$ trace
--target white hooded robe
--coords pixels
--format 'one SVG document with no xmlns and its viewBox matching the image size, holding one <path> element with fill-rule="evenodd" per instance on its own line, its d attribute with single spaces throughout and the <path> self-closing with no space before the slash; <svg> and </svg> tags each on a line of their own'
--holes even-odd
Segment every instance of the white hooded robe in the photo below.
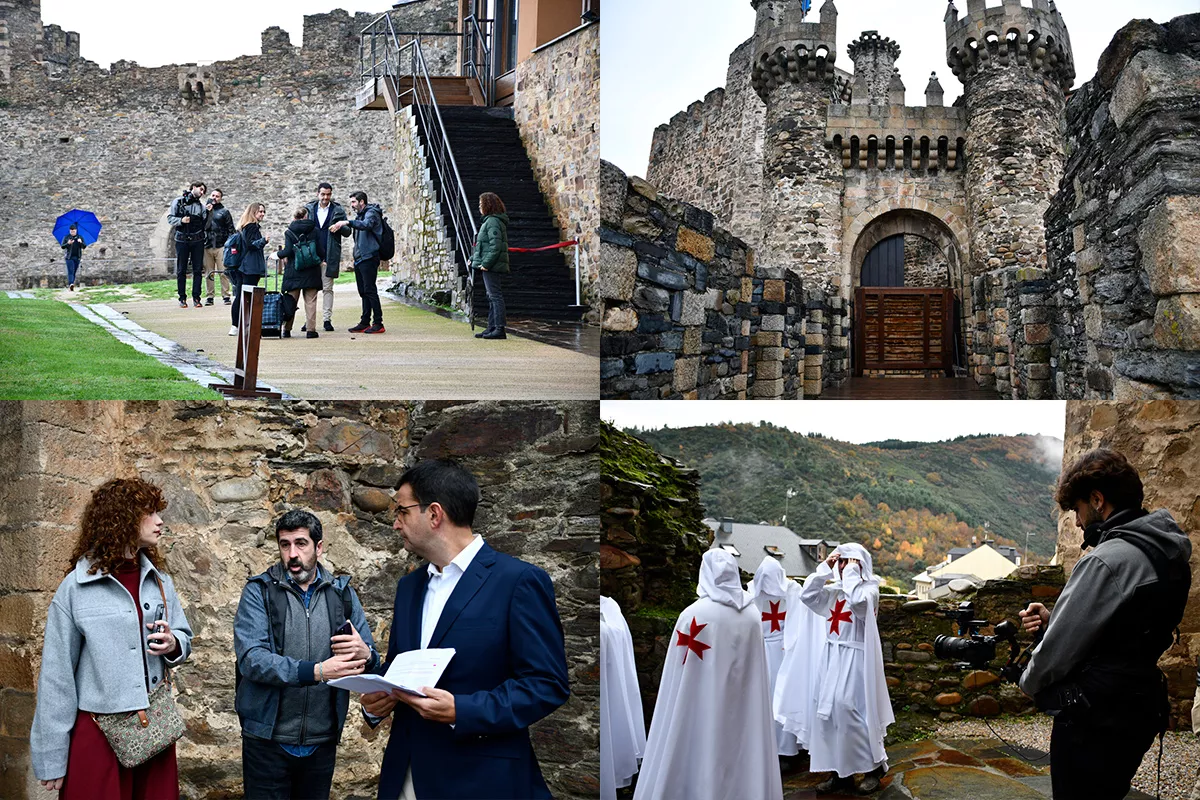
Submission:
<svg viewBox="0 0 1200 800">
<path fill-rule="evenodd" d="M 800 585 L 786 577 L 784 570 L 778 559 L 769 555 L 764 557 L 747 589 L 760 613 L 765 652 L 770 680 L 770 693 L 774 696 L 777 678 L 784 656 L 784 639 L 789 620 L 794 618 L 798 612 L 809 616 L 808 610 L 799 602 Z M 775 728 L 778 755 L 793 756 L 798 754 L 799 748 L 796 735 L 785 730 L 783 724 L 776 719 Z"/>
<path fill-rule="evenodd" d="M 822 618 L 823 643 L 815 655 L 811 695 L 805 698 L 809 711 L 810 736 L 807 744 L 812 772 L 835 772 L 840 778 L 869 772 L 882 765 L 886 771 L 884 740 L 887 726 L 894 721 L 883 668 L 882 651 L 875 617 L 879 602 L 878 579 L 872 574 L 870 554 L 858 544 L 841 544 L 836 551 L 839 555 L 858 560 L 860 564 L 848 564 L 839 579 L 833 567 L 824 561 L 805 584 L 800 600 Z"/>
<path fill-rule="evenodd" d="M 812 704 L 809 699 L 815 695 L 818 660 L 824 645 L 825 633 L 824 619 L 819 617 L 800 601 L 802 587 L 793 581 L 790 597 L 790 612 L 783 642 L 783 657 L 773 695 L 773 710 L 775 719 L 787 733 L 795 737 L 799 748 L 807 750 L 811 732 Z M 804 586 L 817 579 L 815 573 L 806 579 Z"/>
<path fill-rule="evenodd" d="M 632 636 L 618 604 L 609 597 L 600 596 L 601 621 L 600 660 L 600 768 L 601 800 L 616 800 L 616 789 L 628 786 L 645 751 L 646 737 L 641 698 L 633 655 Z"/>
<path fill-rule="evenodd" d="M 703 556 L 698 591 L 700 599 L 685 609 L 676 622 L 664 666 L 645 755 L 635 791 L 635 800 L 782 800 L 782 784 L 777 762 L 768 675 L 761 631 L 761 616 L 748 593 L 742 590 L 736 560 L 723 550 L 709 550 Z"/>
</svg>

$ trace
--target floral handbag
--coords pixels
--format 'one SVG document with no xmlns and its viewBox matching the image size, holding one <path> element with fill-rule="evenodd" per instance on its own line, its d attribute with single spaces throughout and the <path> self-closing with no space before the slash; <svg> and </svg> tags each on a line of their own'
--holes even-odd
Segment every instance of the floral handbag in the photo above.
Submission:
<svg viewBox="0 0 1200 800">
<path fill-rule="evenodd" d="M 171 691 L 170 670 L 164 666 L 165 678 L 162 684 L 150 693 L 148 709 L 109 714 L 91 714 L 94 720 L 106 738 L 122 767 L 131 768 L 144 763 L 166 749 L 181 738 L 184 732 L 184 722 Z M 156 578 L 163 600 L 163 609 L 167 608 L 162 582 Z"/>
</svg>

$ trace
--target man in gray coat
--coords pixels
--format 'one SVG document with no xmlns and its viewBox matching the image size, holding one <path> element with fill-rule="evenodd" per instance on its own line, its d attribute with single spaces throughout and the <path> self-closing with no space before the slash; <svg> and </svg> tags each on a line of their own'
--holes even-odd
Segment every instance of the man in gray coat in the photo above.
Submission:
<svg viewBox="0 0 1200 800">
<path fill-rule="evenodd" d="M 324 549 L 321 521 L 310 512 L 297 509 L 285 513 L 275 525 L 280 561 L 263 573 L 250 579 L 243 590 L 233 625 L 237 680 L 235 708 L 241 721 L 244 789 L 246 800 L 282 798 L 329 798 L 336 752 L 348 709 L 350 692 L 325 685 L 329 680 L 374 669 L 380 661 L 360 602 L 346 575 L 335 576 L 317 562 Z"/>
<path fill-rule="evenodd" d="M 334 280 L 339 276 L 342 243 L 342 239 L 351 235 L 351 230 L 340 225 L 334 234 L 329 230 L 337 223 L 348 220 L 344 207 L 332 200 L 333 186 L 326 182 L 320 182 L 317 192 L 318 199 L 307 204 L 308 218 L 317 222 L 317 252 L 322 261 L 320 266 L 322 279 L 324 330 L 332 332 L 334 328 L 332 324 L 332 315 L 334 296 Z"/>
<path fill-rule="evenodd" d="M 1083 548 L 1096 548 L 1078 561 L 1052 612 L 1036 602 L 1020 613 L 1027 631 L 1045 630 L 1044 640 L 1036 647 L 1020 681 L 1021 690 L 1036 700 L 1040 709 L 1056 714 L 1051 739 L 1051 771 L 1054 800 L 1120 800 L 1127 795 L 1133 778 L 1156 734 L 1165 732 L 1169 715 L 1167 683 L 1157 661 L 1174 640 L 1190 592 L 1190 541 L 1167 510 L 1143 510 L 1143 486 L 1136 470 L 1122 454 L 1104 448 L 1087 452 L 1062 473 L 1055 498 L 1064 511 L 1075 511 L 1077 525 L 1084 530 Z"/>
</svg>

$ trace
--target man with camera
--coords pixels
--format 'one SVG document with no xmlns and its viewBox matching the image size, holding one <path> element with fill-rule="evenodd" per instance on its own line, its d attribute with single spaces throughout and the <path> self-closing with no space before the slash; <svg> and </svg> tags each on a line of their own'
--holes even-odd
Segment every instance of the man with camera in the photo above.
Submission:
<svg viewBox="0 0 1200 800">
<path fill-rule="evenodd" d="M 187 269 L 190 261 L 193 278 L 192 295 L 195 308 L 201 307 L 201 289 L 206 233 L 207 210 L 200 199 L 207 189 L 203 181 L 193 181 L 188 190 L 174 200 L 168 214 L 168 222 L 175 227 L 174 239 L 177 258 L 176 273 L 179 304 L 181 308 L 187 308 Z"/>
<path fill-rule="evenodd" d="M 1079 560 L 1052 612 L 1036 602 L 1020 613 L 1026 631 L 1046 630 L 1019 682 L 1023 691 L 1037 701 L 1039 708 L 1055 716 L 1051 742 L 1051 773 L 1054 800 L 1119 800 L 1128 794 L 1133 777 L 1156 736 L 1166 730 L 1169 713 L 1166 679 L 1156 662 L 1174 640 L 1174 632 L 1182 617 L 1190 586 L 1190 542 L 1167 510 L 1148 512 L 1142 508 L 1143 487 L 1137 472 L 1122 454 L 1102 448 L 1085 453 L 1061 475 L 1055 498 L 1064 511 L 1073 511 L 1084 534 L 1083 548 L 1095 548 Z"/>
<path fill-rule="evenodd" d="M 224 274 L 223 257 L 223 250 L 226 241 L 236 230 L 231 214 L 223 205 L 223 190 L 214 189 L 206 206 L 207 218 L 205 226 L 204 277 L 206 285 L 206 305 L 214 305 L 214 299 L 216 278 L 220 279 L 222 296 L 225 305 L 231 305 L 229 278 Z"/>
<path fill-rule="evenodd" d="M 317 562 L 324 548 L 321 521 L 309 511 L 294 509 L 284 514 L 275 525 L 279 560 L 265 572 L 250 579 L 243 590 L 235 617 L 234 636 L 237 682 L 235 708 L 241 721 L 244 788 L 246 800 L 288 798 L 329 798 L 336 752 L 348 709 L 350 692 L 325 685 L 329 680 L 373 670 L 380 661 L 360 602 L 346 575 L 335 576 Z"/>
</svg>

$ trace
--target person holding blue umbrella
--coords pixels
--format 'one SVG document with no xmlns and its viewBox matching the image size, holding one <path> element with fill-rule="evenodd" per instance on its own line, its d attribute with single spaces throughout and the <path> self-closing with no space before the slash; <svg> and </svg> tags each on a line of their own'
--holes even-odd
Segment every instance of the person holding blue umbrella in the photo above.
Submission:
<svg viewBox="0 0 1200 800">
<path fill-rule="evenodd" d="M 73 291 L 83 249 L 97 240 L 102 226 L 94 213 L 78 209 L 74 209 L 57 218 L 53 234 L 64 250 L 69 290 Z"/>
<path fill-rule="evenodd" d="M 77 225 L 72 224 L 69 229 L 69 233 L 62 243 L 62 247 L 65 252 L 65 260 L 68 282 L 70 291 L 74 291 L 76 275 L 80 263 L 82 250 L 86 247 L 83 239 L 78 233 Z"/>
</svg>

